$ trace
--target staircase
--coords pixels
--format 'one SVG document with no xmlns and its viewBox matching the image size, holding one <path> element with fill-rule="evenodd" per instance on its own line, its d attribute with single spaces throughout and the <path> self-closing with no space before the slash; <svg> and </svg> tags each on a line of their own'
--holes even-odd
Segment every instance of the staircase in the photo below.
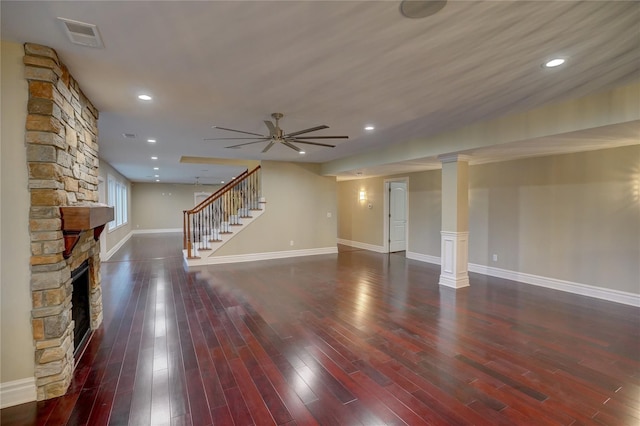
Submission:
<svg viewBox="0 0 640 426">
<path fill-rule="evenodd" d="M 261 184 L 260 165 L 251 171 L 246 171 L 224 186 L 192 209 L 183 211 L 183 253 L 187 267 L 208 264 L 207 259 L 228 241 L 264 213 L 266 203 L 261 196 Z"/>
</svg>

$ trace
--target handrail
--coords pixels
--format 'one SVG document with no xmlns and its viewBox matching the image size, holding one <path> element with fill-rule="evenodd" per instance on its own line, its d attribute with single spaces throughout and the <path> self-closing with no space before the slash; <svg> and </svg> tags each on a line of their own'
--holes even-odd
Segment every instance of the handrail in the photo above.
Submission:
<svg viewBox="0 0 640 426">
<path fill-rule="evenodd" d="M 247 169 L 234 179 L 230 181 L 198 204 L 195 207 L 187 211 L 194 213 L 196 209 L 209 203 L 214 197 L 220 193 L 227 191 L 230 186 L 234 186 L 238 182 L 244 179 L 245 175 L 249 173 L 248 169 Z M 251 173 L 261 167 L 258 165 Z"/>
<path fill-rule="evenodd" d="M 251 171 L 246 170 L 233 180 L 228 183 L 190 210 L 183 210 L 183 246 L 187 251 L 187 258 L 194 258 L 192 251 L 195 245 L 198 250 L 209 250 L 209 242 L 220 241 L 220 234 L 230 233 L 230 226 L 240 225 L 239 217 L 248 216 L 250 210 L 259 209 L 260 197 L 260 180 L 259 171 L 262 166 L 258 166 Z"/>
</svg>

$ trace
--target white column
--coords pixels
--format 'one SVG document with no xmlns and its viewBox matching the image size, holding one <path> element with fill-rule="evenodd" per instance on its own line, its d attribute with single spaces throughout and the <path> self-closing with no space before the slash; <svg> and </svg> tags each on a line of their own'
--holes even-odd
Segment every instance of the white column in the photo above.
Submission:
<svg viewBox="0 0 640 426">
<path fill-rule="evenodd" d="M 439 157 L 442 163 L 442 217 L 441 240 L 441 272 L 439 284 L 454 288 L 459 288 L 469 286 L 468 267 L 468 157 L 457 155 L 449 155 Z"/>
<path fill-rule="evenodd" d="M 439 284 L 455 288 L 459 288 L 469 286 L 468 269 L 468 232 L 461 232 L 441 231 L 441 272 Z"/>
</svg>

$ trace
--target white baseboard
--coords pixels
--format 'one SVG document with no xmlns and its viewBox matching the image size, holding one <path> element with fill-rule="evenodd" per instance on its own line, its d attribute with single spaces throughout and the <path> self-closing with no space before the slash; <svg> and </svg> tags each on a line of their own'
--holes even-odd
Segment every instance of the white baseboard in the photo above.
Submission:
<svg viewBox="0 0 640 426">
<path fill-rule="evenodd" d="M 529 284 L 553 289 L 614 302 L 640 307 L 640 294 L 637 294 L 583 284 L 552 278 L 539 276 L 530 274 L 470 263 L 468 266 L 469 271 Z"/>
<path fill-rule="evenodd" d="M 422 254 L 414 252 L 407 251 L 405 256 L 409 259 L 416 260 L 428 263 L 439 265 L 441 264 L 441 258 L 438 256 L 434 256 Z"/>
<path fill-rule="evenodd" d="M 619 303 L 633 306 L 640 307 L 640 294 L 637 294 L 583 284 L 547 277 L 530 274 L 477 264 L 469 263 L 468 268 L 469 272 L 473 272 L 523 283 L 562 291 Z M 407 258 L 434 264 L 441 264 L 440 257 L 433 256 L 412 252 L 406 252 Z"/>
<path fill-rule="evenodd" d="M 182 233 L 184 229 L 180 228 L 167 228 L 165 229 L 136 229 L 131 232 L 134 234 L 145 234 L 164 233 Z"/>
<path fill-rule="evenodd" d="M 188 268 L 207 265 L 232 263 L 278 259 L 295 257 L 337 253 L 337 247 L 325 247 L 323 248 L 307 249 L 271 252 L 247 254 L 241 255 L 217 256 L 205 257 L 198 259 L 184 260 Z"/>
<path fill-rule="evenodd" d="M 35 377 L 23 379 L 8 382 L 0 383 L 0 409 L 2 409 L 13 406 L 29 402 L 36 401 L 37 397 L 37 390 Z"/>
<path fill-rule="evenodd" d="M 130 232 L 113 247 L 109 250 L 107 252 L 103 259 L 101 256 L 101 261 L 107 261 L 132 237 L 133 233 L 134 232 Z"/>
<path fill-rule="evenodd" d="M 338 238 L 337 241 L 338 244 L 346 245 L 352 247 L 363 249 L 380 253 L 385 253 L 384 246 L 373 245 L 356 241 L 347 240 Z"/>
</svg>

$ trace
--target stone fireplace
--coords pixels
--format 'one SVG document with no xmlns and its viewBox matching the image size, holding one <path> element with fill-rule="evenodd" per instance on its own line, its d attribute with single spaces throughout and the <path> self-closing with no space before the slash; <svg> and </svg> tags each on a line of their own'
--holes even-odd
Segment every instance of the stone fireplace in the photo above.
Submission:
<svg viewBox="0 0 640 426">
<path fill-rule="evenodd" d="M 88 321 L 91 330 L 95 330 L 102 323 L 102 302 L 100 280 L 99 242 L 97 238 L 105 223 L 112 219 L 112 209 L 98 205 L 98 158 L 97 129 L 98 111 L 84 95 L 78 85 L 52 48 L 28 43 L 24 45 L 25 77 L 29 86 L 28 111 L 25 137 L 30 196 L 29 230 L 31 242 L 31 259 L 32 324 L 35 352 L 35 372 L 38 401 L 64 395 L 70 383 L 74 368 L 74 323 L 72 314 L 73 288 L 72 272 L 84 264 L 87 268 L 87 283 Z M 89 223 L 82 226 L 69 225 L 70 213 L 83 210 L 89 211 Z M 100 215 L 103 223 L 91 222 L 92 212 L 109 211 L 111 215 Z"/>
</svg>

